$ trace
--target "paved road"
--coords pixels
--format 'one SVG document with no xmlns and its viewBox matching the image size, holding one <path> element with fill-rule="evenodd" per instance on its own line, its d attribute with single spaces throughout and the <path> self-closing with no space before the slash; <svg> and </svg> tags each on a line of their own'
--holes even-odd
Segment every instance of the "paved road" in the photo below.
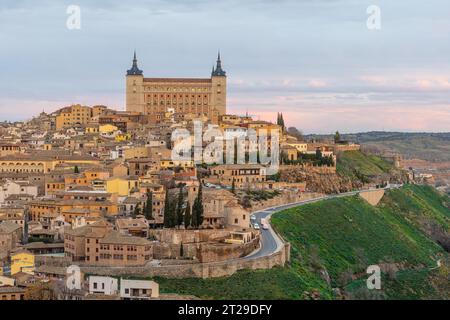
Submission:
<svg viewBox="0 0 450 320">
<path fill-rule="evenodd" d="M 256 216 L 256 221 L 261 227 L 261 244 L 259 249 L 247 256 L 240 259 L 253 259 L 261 257 L 270 255 L 278 251 L 282 246 L 282 241 L 272 228 L 270 221 L 271 214 L 281 211 L 294 207 L 302 206 L 303 205 L 328 199 L 352 196 L 357 194 L 363 191 L 380 190 L 378 189 L 369 189 L 367 190 L 361 190 L 338 194 L 336 195 L 330 195 L 301 201 L 296 203 L 284 205 L 277 206 L 272 208 L 266 209 L 252 213 Z M 269 230 L 263 230 L 262 228 L 261 219 L 264 218 L 269 222 Z M 387 189 L 398 188 L 402 185 L 391 185 L 383 189 Z"/>
</svg>

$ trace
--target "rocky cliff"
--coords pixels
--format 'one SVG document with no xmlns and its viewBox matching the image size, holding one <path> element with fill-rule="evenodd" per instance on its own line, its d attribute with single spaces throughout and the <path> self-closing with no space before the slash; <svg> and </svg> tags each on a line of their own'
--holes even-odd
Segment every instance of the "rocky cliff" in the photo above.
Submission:
<svg viewBox="0 0 450 320">
<path fill-rule="evenodd" d="M 307 191 L 329 194 L 347 192 L 363 186 L 363 182 L 335 173 L 322 173 L 310 172 L 308 169 L 296 168 L 284 169 L 280 171 L 280 181 L 284 181 L 293 183 L 300 182 L 306 182 Z"/>
</svg>

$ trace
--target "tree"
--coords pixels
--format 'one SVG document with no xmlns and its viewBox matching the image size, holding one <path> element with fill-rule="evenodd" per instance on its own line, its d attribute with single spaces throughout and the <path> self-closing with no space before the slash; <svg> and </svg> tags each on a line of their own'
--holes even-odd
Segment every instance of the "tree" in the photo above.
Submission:
<svg viewBox="0 0 450 320">
<path fill-rule="evenodd" d="M 134 217 L 136 217 L 136 216 L 141 214 L 140 203 L 141 202 L 138 202 L 135 207 L 133 214 Z"/>
<path fill-rule="evenodd" d="M 187 204 L 184 216 L 184 225 L 186 229 L 190 226 L 191 226 L 192 220 L 191 211 L 191 207 L 189 202 L 187 202 Z"/>
<path fill-rule="evenodd" d="M 285 124 L 284 120 L 283 115 L 284 114 L 280 113 L 280 125 L 282 129 L 283 133 L 285 130 Z"/>
<path fill-rule="evenodd" d="M 170 209 L 170 205 L 169 190 L 170 189 L 166 188 L 165 200 L 164 213 L 164 227 L 170 228 L 171 223 L 171 219 L 170 215 L 171 215 Z"/>
<path fill-rule="evenodd" d="M 339 131 L 336 131 L 335 135 L 334 136 L 334 142 L 337 143 L 341 141 L 341 137 Z"/>
<path fill-rule="evenodd" d="M 184 200 L 183 191 L 183 187 L 179 188 L 179 194 L 176 209 L 176 224 L 177 226 L 181 226 L 183 223 L 183 206 Z"/>
<path fill-rule="evenodd" d="M 198 197 L 198 205 L 197 220 L 199 227 L 203 222 L 203 218 L 204 210 L 203 206 L 202 189 L 202 185 L 200 182 Z"/>
<path fill-rule="evenodd" d="M 233 178 L 232 182 L 231 191 L 233 194 L 236 194 L 235 183 L 235 179 Z"/>
<path fill-rule="evenodd" d="M 153 196 L 152 192 L 147 192 L 147 198 L 146 203 L 144 209 L 144 215 L 147 220 L 152 220 L 153 218 L 152 214 L 153 210 Z"/>
<path fill-rule="evenodd" d="M 316 151 L 316 158 L 317 160 L 321 160 L 322 158 L 322 152 L 320 148 L 317 148 Z"/>
<path fill-rule="evenodd" d="M 280 163 L 283 164 L 287 164 L 289 163 L 289 159 L 288 154 L 287 154 L 283 151 L 281 151 L 280 156 Z"/>
<path fill-rule="evenodd" d="M 177 224 L 176 208 L 176 204 L 175 199 L 174 199 L 171 197 L 169 197 L 169 203 L 167 209 L 167 225 L 168 226 L 164 225 L 169 228 L 174 228 Z M 166 215 L 165 213 L 165 217 L 166 219 Z"/>
<path fill-rule="evenodd" d="M 199 224 L 198 223 L 197 217 L 197 213 L 196 213 L 198 209 L 197 210 L 198 204 L 197 205 L 198 199 L 196 198 L 192 207 L 192 214 L 191 221 L 191 225 L 193 228 L 197 228 Z"/>
<path fill-rule="evenodd" d="M 199 190 L 196 198 L 194 202 L 192 216 L 192 223 L 193 227 L 198 228 L 203 222 L 203 212 L 202 193 L 202 185 L 200 182 Z"/>
<path fill-rule="evenodd" d="M 180 257 L 182 258 L 184 255 L 184 251 L 183 244 L 181 241 L 180 246 Z"/>
<path fill-rule="evenodd" d="M 50 283 L 48 282 L 38 282 L 36 283 L 31 285 L 26 288 L 24 295 L 24 299 L 27 300 L 56 300 L 56 296 L 52 287 Z"/>
<path fill-rule="evenodd" d="M 141 212 L 144 216 L 144 218 L 146 213 L 147 207 L 146 209 L 147 205 L 146 202 L 144 202 L 143 207 L 141 211 Z"/>
<path fill-rule="evenodd" d="M 77 174 L 79 173 L 79 168 L 80 167 L 76 166 L 74 168 L 74 173 Z"/>
</svg>

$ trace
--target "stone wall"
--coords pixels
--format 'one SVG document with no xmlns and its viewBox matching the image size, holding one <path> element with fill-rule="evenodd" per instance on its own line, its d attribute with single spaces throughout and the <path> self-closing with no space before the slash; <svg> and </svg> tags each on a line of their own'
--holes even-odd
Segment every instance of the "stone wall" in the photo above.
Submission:
<svg viewBox="0 0 450 320">
<path fill-rule="evenodd" d="M 335 144 L 333 148 L 333 152 L 336 154 L 341 152 L 350 151 L 359 151 L 361 148 L 359 144 L 347 144 L 349 145 L 343 144 Z"/>
<path fill-rule="evenodd" d="M 280 165 L 279 168 L 280 171 L 283 170 L 300 169 L 305 170 L 311 173 L 325 174 L 336 173 L 336 166 L 315 166 L 311 164 L 305 163 L 307 164 L 300 164 L 284 165 Z"/>
<path fill-rule="evenodd" d="M 167 259 L 188 259 L 203 263 L 229 260 L 245 256 L 249 254 L 257 248 L 259 244 L 259 237 L 257 237 L 250 242 L 245 244 L 228 244 L 216 242 L 186 243 L 181 244 L 165 243 L 154 243 L 153 250 L 153 258 L 158 260 Z M 183 256 L 181 256 L 181 245 L 183 245 Z"/>
<path fill-rule="evenodd" d="M 204 243 L 200 245 L 198 252 L 198 260 L 203 263 L 208 262 L 225 261 L 234 259 L 246 256 L 258 248 L 259 244 L 259 237 L 255 237 L 252 241 L 244 244 L 232 244 L 210 243 Z"/>
<path fill-rule="evenodd" d="M 359 196 L 364 199 L 370 204 L 373 206 L 376 206 L 381 200 L 385 193 L 385 191 L 384 189 L 381 189 L 377 190 L 361 191 L 359 194 Z"/>
<path fill-rule="evenodd" d="M 71 265 L 72 263 L 71 259 L 68 257 L 60 257 L 48 256 L 36 255 L 35 258 L 35 267 L 38 267 L 43 265 L 50 266 L 60 267 L 67 266 Z"/>
<path fill-rule="evenodd" d="M 179 278 L 202 278 L 225 277 L 230 276 L 240 270 L 247 269 L 253 270 L 262 269 L 269 269 L 275 266 L 284 266 L 289 256 L 290 246 L 288 242 L 282 249 L 272 255 L 251 259 L 237 259 L 226 261 L 210 263 L 202 263 L 158 266 L 153 266 L 121 268 L 112 268 L 106 267 L 102 268 L 96 267 L 81 267 L 83 273 L 98 275 L 123 276 L 150 277 Z"/>
<path fill-rule="evenodd" d="M 288 204 L 319 197 L 323 195 L 319 193 L 310 193 L 288 192 L 284 192 L 284 193 L 274 198 L 263 201 L 258 202 L 252 201 L 252 206 L 251 211 L 258 211 L 280 205 Z"/>
<path fill-rule="evenodd" d="M 176 229 L 150 229 L 150 235 L 155 237 L 159 241 L 167 243 L 176 244 L 199 243 L 218 239 L 222 239 L 228 237 L 230 233 L 229 230 L 213 229 L 192 230 Z"/>
</svg>

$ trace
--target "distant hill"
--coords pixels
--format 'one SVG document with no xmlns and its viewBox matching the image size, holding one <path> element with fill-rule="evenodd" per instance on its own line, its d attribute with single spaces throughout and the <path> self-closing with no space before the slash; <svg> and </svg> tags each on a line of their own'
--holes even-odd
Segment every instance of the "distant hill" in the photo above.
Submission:
<svg viewBox="0 0 450 320">
<path fill-rule="evenodd" d="M 157 279 L 162 292 L 190 294 L 203 298 L 230 299 L 308 299 L 319 294 L 321 299 L 339 299 L 344 297 L 356 299 L 450 299 L 450 289 L 448 282 L 448 254 L 443 248 L 448 245 L 450 222 L 449 197 L 441 196 L 433 187 L 408 185 L 400 189 L 388 191 L 378 206 L 373 207 L 357 196 L 331 199 L 294 208 L 275 214 L 272 218 L 275 229 L 292 245 L 291 263 L 283 268 L 277 267 L 270 270 L 241 271 L 228 278 L 175 280 L 169 279 Z M 367 278 L 366 267 L 373 264 L 379 264 L 385 270 L 382 275 L 382 290 L 369 290 L 364 285 Z M 446 261 L 445 268 L 437 269 L 437 260 Z"/>
<path fill-rule="evenodd" d="M 429 161 L 438 162 L 450 161 L 450 133 L 413 133 L 391 132 L 365 132 L 367 133 L 346 134 L 342 134 L 342 139 L 351 141 L 362 144 L 366 150 L 377 152 L 393 152 L 402 154 L 405 159 L 421 159 Z M 333 139 L 333 135 L 309 135 L 304 137 L 308 140 L 313 139 L 319 140 L 324 139 L 329 140 Z"/>
</svg>

